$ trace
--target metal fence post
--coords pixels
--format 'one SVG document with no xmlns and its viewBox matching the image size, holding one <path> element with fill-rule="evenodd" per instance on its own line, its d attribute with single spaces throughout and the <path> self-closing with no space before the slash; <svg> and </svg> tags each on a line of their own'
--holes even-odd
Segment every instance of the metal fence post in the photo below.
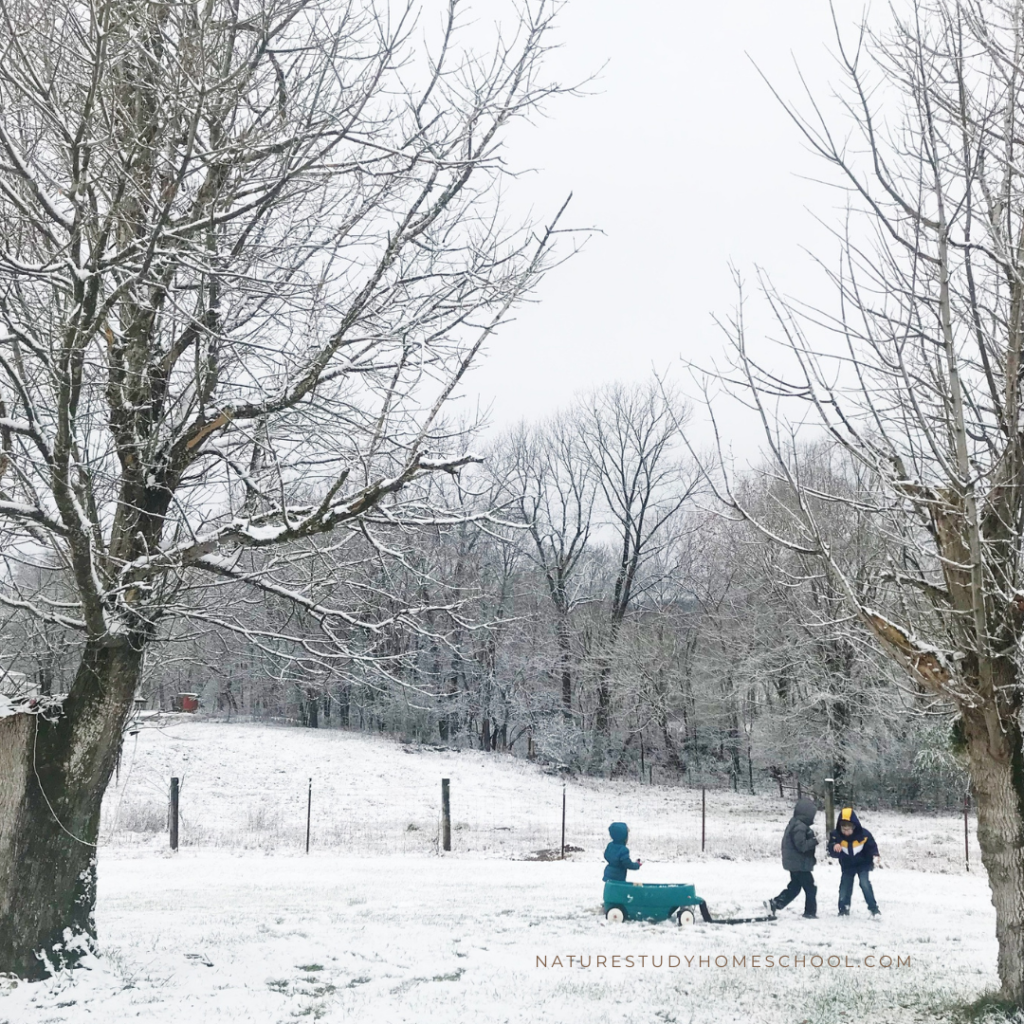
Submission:
<svg viewBox="0 0 1024 1024">
<path fill-rule="evenodd" d="M 450 780 L 447 778 L 442 778 L 442 847 L 444 851 L 451 851 L 451 827 L 450 804 Z"/>
<path fill-rule="evenodd" d="M 309 781 L 307 805 L 307 819 L 306 842 L 305 852 L 308 855 L 310 847 L 311 821 L 311 800 L 312 778 L 310 778 Z"/>
<path fill-rule="evenodd" d="M 964 831 L 965 853 L 965 861 L 966 871 L 970 872 L 969 859 L 969 843 L 968 820 L 970 800 L 969 794 L 965 792 L 964 799 Z"/>
<path fill-rule="evenodd" d="M 177 851 L 179 838 L 179 777 L 172 777 L 170 781 L 169 835 L 170 841 L 170 847 L 172 851 Z"/>
<path fill-rule="evenodd" d="M 562 816 L 561 839 L 561 859 L 565 860 L 565 842 L 566 820 L 566 786 L 563 782 Z"/>
<path fill-rule="evenodd" d="M 705 852 L 706 826 L 706 787 L 702 787 L 702 810 L 701 831 L 701 852 Z"/>
</svg>

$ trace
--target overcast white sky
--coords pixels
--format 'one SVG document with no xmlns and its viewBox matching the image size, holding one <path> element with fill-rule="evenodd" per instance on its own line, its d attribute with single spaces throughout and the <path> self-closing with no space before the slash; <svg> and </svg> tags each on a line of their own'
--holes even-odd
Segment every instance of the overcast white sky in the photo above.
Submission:
<svg viewBox="0 0 1024 1024">
<path fill-rule="evenodd" d="M 756 263 L 768 268 L 782 288 L 810 297 L 823 287 L 801 245 L 832 248 L 808 208 L 830 220 L 839 197 L 799 176 L 821 170 L 750 61 L 752 57 L 788 97 L 800 95 L 792 58 L 823 91 L 838 77 L 828 51 L 834 47 L 828 0 L 715 0 L 706 4 L 687 0 L 571 0 L 560 19 L 562 47 L 551 62 L 561 82 L 579 80 L 608 62 L 588 98 L 553 102 L 548 120 L 516 135 L 509 162 L 538 169 L 519 186 L 539 214 L 554 211 L 569 192 L 574 193 L 569 222 L 601 229 L 579 255 L 545 279 L 535 304 L 517 311 L 515 322 L 502 330 L 470 381 L 463 401 L 490 404 L 495 426 L 543 416 L 565 405 L 572 392 L 616 379 L 641 379 L 654 368 L 671 368 L 684 384 L 678 356 L 710 353 L 721 341 L 711 313 L 729 315 L 735 296 L 728 266 L 730 259 L 751 276 Z M 858 17 L 863 5 L 839 2 L 845 16 Z M 479 0 L 474 9 L 482 20 L 488 16 L 488 0 Z"/>
</svg>

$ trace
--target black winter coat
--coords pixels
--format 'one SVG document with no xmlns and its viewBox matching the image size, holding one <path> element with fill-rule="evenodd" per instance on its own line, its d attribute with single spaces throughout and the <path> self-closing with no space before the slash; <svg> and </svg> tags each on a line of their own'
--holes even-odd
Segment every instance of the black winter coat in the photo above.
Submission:
<svg viewBox="0 0 1024 1024">
<path fill-rule="evenodd" d="M 801 798 L 795 805 L 794 814 L 787 826 L 783 836 L 781 847 L 783 868 L 788 871 L 812 871 L 815 863 L 814 851 L 818 841 L 810 827 L 816 814 L 814 802 L 807 798 Z"/>
</svg>

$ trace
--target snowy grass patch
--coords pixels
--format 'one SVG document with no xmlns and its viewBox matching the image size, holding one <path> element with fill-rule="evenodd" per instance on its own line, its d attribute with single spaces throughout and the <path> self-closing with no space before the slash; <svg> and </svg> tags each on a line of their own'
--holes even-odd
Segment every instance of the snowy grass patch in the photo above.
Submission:
<svg viewBox="0 0 1024 1024">
<path fill-rule="evenodd" d="M 995 946 L 984 881 L 970 876 L 931 876 L 894 870 L 877 884 L 885 919 L 876 922 L 856 903 L 850 919 L 832 917 L 828 904 L 838 876 L 820 870 L 821 919 L 806 921 L 790 908 L 773 921 L 742 926 L 606 923 L 600 913 L 599 865 L 585 862 L 529 862 L 450 857 L 289 856 L 187 849 L 175 857 L 154 857 L 142 851 L 114 850 L 101 855 L 99 918 L 102 957 L 88 970 L 0 995 L 0 1020 L 77 1023 L 97 1019 L 119 1024 L 144 1016 L 157 1024 L 180 1020 L 183 1006 L 194 1008 L 203 1021 L 371 1020 L 436 1022 L 467 1019 L 552 1022 L 587 1021 L 814 1022 L 954 1020 L 951 1009 L 994 987 Z M 716 912 L 750 911 L 785 879 L 774 864 L 712 862 L 652 865 L 651 880 L 690 880 Z M 904 958 L 903 967 L 865 967 L 868 956 Z M 953 919 L 950 908 L 967 906 L 978 910 Z M 789 958 L 786 966 L 766 967 L 766 957 Z M 829 968 L 829 956 L 855 965 Z"/>
<path fill-rule="evenodd" d="M 421 751 L 356 735 L 194 723 L 143 734 L 126 749 L 119 783 L 107 797 L 99 865 L 100 956 L 86 970 L 60 973 L 47 983 L 0 985 L 0 1020 L 6 1024 L 201 1020 L 213 1024 L 309 1020 L 437 1023 L 468 1020 L 564 1024 L 568 1021 L 718 1024 L 848 1024 L 857 1018 L 879 1024 L 964 1021 L 964 1008 L 996 988 L 994 918 L 985 878 L 956 863 L 958 819 L 865 814 L 889 865 L 873 878 L 883 918 L 871 920 L 857 891 L 850 918 L 835 917 L 839 870 L 822 864 L 816 871 L 820 918 L 803 920 L 799 901 L 772 921 L 742 926 L 607 923 L 601 913 L 601 855 L 612 819 L 630 823 L 632 852 L 645 862 L 638 881 L 693 883 L 718 917 L 754 915 L 788 880 L 778 863 L 778 842 L 791 806 L 769 795 L 708 794 L 707 852 L 700 855 L 700 792 L 597 780 L 571 780 L 566 784 L 567 840 L 583 849 L 563 861 L 526 859 L 560 844 L 562 780 L 530 764 L 475 752 Z M 183 847 L 172 856 L 164 834 L 125 828 L 125 808 L 151 806 L 166 814 L 166 778 L 182 778 Z M 441 777 L 452 779 L 453 853 L 441 855 L 437 841 Z M 313 852 L 303 855 L 309 776 L 313 776 Z M 133 809 L 127 820 L 148 820 Z"/>
</svg>

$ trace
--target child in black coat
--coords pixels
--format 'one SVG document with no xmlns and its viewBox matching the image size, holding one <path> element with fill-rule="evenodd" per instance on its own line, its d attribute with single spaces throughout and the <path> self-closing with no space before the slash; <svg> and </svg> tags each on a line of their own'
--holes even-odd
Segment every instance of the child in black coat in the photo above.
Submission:
<svg viewBox="0 0 1024 1024">
<path fill-rule="evenodd" d="M 814 882 L 813 871 L 815 863 L 815 850 L 818 840 L 811 827 L 817 812 L 814 802 L 804 796 L 796 802 L 793 816 L 787 826 L 782 839 L 781 850 L 783 868 L 790 872 L 790 882 L 780 894 L 766 903 L 772 916 L 793 901 L 802 889 L 805 897 L 803 917 L 815 919 L 817 910 L 816 897 L 817 888 Z"/>
</svg>

